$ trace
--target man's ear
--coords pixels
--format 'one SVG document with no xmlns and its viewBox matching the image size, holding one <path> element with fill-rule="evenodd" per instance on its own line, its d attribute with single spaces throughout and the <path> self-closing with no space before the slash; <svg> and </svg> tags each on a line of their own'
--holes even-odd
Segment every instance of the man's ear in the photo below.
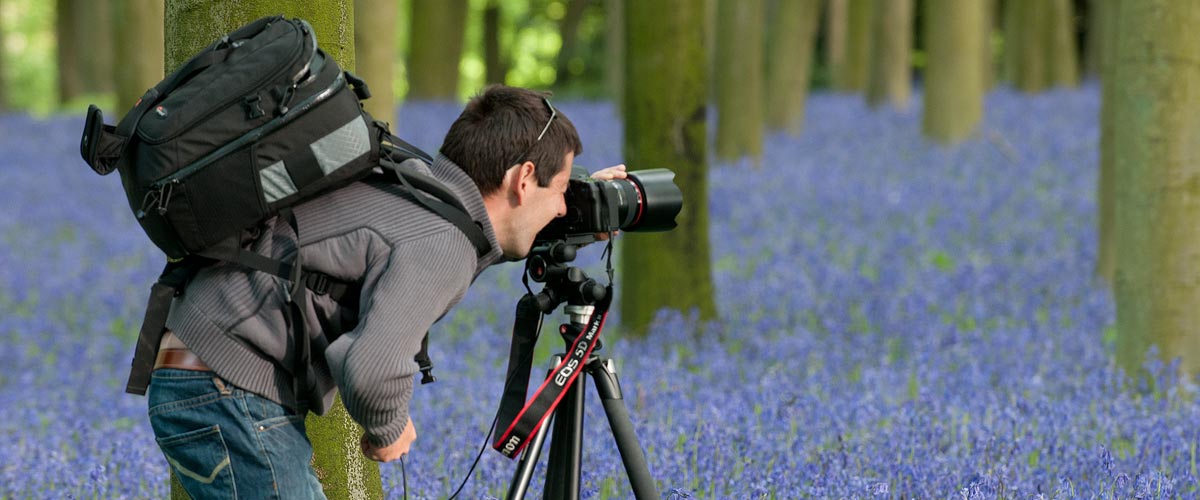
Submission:
<svg viewBox="0 0 1200 500">
<path fill-rule="evenodd" d="M 509 175 L 512 175 L 510 188 L 518 203 L 523 203 L 537 186 L 536 167 L 533 162 L 526 161 L 510 170 Z"/>
</svg>

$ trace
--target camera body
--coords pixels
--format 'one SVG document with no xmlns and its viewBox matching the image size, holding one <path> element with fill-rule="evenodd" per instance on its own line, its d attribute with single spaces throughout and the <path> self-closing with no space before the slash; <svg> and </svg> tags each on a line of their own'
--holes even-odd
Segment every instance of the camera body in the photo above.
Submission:
<svg viewBox="0 0 1200 500">
<path fill-rule="evenodd" d="M 566 215 L 552 221 L 534 238 L 538 242 L 563 241 L 570 244 L 585 244 L 596 240 L 596 235 L 618 231 L 644 232 L 667 231 L 676 227 L 675 218 L 682 207 L 682 193 L 674 181 L 675 174 L 667 169 L 653 169 L 629 172 L 626 179 L 616 179 L 607 181 L 592 179 L 584 168 L 577 166 L 573 168 L 565 198 L 567 207 Z"/>
</svg>

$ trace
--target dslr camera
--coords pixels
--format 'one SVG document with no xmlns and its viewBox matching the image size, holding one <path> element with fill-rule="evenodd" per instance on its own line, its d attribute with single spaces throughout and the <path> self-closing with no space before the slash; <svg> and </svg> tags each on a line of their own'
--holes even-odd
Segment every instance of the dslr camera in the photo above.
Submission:
<svg viewBox="0 0 1200 500">
<path fill-rule="evenodd" d="M 682 192 L 674 182 L 675 173 L 663 168 L 627 172 L 627 179 L 601 180 L 592 179 L 583 167 L 574 166 L 565 197 L 567 208 L 566 215 L 552 221 L 535 237 L 535 247 L 560 242 L 572 245 L 582 245 L 595 241 L 597 234 L 617 231 L 644 232 L 668 231 L 676 227 L 675 219 L 682 206 Z"/>
</svg>

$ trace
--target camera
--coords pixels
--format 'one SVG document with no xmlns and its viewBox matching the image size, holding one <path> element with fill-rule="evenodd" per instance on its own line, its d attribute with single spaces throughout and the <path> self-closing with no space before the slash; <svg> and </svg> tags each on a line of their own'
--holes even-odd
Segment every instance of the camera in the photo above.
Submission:
<svg viewBox="0 0 1200 500">
<path fill-rule="evenodd" d="M 617 231 L 644 232 L 666 231 L 676 227 L 675 219 L 682 207 L 682 192 L 674 182 L 675 175 L 671 170 L 661 168 L 627 172 L 627 179 L 616 179 L 607 181 L 592 179 L 584 168 L 576 166 L 573 170 L 565 196 L 567 208 L 565 215 L 552 221 L 535 238 L 535 242 L 554 242 L 561 241 L 571 244 L 585 244 L 596 240 L 595 234 Z"/>
</svg>

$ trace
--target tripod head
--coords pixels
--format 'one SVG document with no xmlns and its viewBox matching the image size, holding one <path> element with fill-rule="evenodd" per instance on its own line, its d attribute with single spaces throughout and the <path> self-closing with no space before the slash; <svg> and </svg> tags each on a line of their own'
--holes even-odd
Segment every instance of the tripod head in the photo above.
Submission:
<svg viewBox="0 0 1200 500">
<path fill-rule="evenodd" d="M 546 285 L 534 298 L 536 306 L 543 314 L 549 314 L 561 304 L 565 302 L 570 306 L 590 306 L 605 298 L 607 291 L 605 287 L 587 275 L 582 269 L 569 265 L 575 259 L 579 245 L 562 240 L 555 241 L 540 241 L 531 251 L 526 263 L 526 274 L 535 281 Z"/>
</svg>

